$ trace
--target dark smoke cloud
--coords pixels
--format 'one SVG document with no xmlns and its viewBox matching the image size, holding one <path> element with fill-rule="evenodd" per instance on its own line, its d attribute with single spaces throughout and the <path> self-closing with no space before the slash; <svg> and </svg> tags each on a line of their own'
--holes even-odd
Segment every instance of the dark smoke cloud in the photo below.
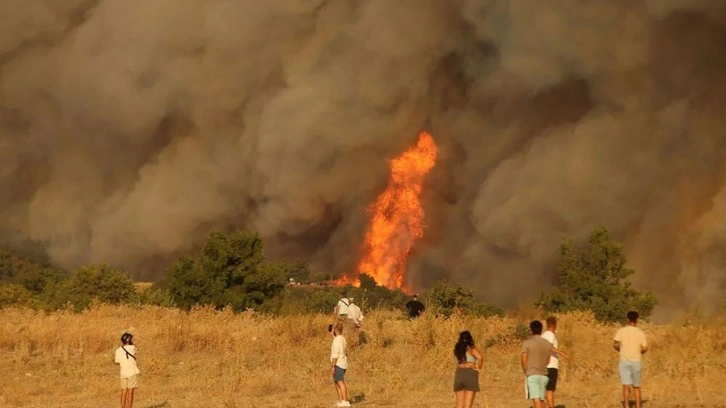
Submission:
<svg viewBox="0 0 726 408">
<path fill-rule="evenodd" d="M 365 209 L 386 184 L 388 158 L 411 145 L 422 125 L 430 128 L 441 147 L 440 162 L 428 181 L 425 200 L 429 230 L 411 260 L 411 280 L 422 287 L 443 276 L 477 287 L 488 300 L 510 304 L 534 295 L 550 281 L 554 252 L 561 236 L 583 238 L 594 225 L 603 224 L 628 245 L 637 285 L 657 291 L 666 311 L 697 304 L 706 310 L 719 306 L 725 286 L 726 236 L 726 56 L 726 3 L 710 0 L 615 0 L 606 2 L 502 0 L 154 0 L 96 0 L 36 1 L 5 0 L 0 6 L 0 217 L 6 240 L 42 242 L 54 261 L 69 268 L 92 261 L 119 264 L 148 279 L 168 260 L 192 247 L 212 228 L 232 225 L 261 231 L 272 255 L 308 256 L 316 268 L 337 273 L 353 269 L 367 217 Z"/>
</svg>

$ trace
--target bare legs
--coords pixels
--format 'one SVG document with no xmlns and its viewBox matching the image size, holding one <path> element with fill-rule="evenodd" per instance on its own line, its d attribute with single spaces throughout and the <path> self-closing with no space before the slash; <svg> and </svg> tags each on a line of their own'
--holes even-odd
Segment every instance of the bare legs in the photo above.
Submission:
<svg viewBox="0 0 726 408">
<path fill-rule="evenodd" d="M 547 405 L 549 408 L 553 408 L 555 407 L 554 396 L 554 391 L 551 391 L 547 390 L 545 394 L 545 397 Z"/>
<path fill-rule="evenodd" d="M 121 390 L 121 408 L 132 408 L 134 397 L 134 393 L 135 389 L 133 388 L 125 388 Z"/>
<path fill-rule="evenodd" d="M 134 399 L 135 390 L 134 388 L 127 390 L 127 407 L 125 408 L 132 408 L 133 403 Z"/>
<path fill-rule="evenodd" d="M 475 391 L 456 391 L 456 408 L 471 408 L 473 405 L 473 403 L 476 393 Z"/>
<path fill-rule="evenodd" d="M 466 408 L 465 401 L 465 395 L 466 391 L 457 391 L 455 392 L 456 396 L 456 408 Z"/>
<path fill-rule="evenodd" d="M 335 382 L 335 386 L 338 397 L 338 401 L 342 402 L 343 401 L 348 401 L 348 395 L 347 388 L 344 382 L 345 381 L 337 381 L 339 382 Z"/>
<path fill-rule="evenodd" d="M 473 407 L 473 403 L 476 393 L 475 391 L 465 391 L 465 404 L 466 402 L 465 408 L 471 408 Z"/>
<path fill-rule="evenodd" d="M 631 385 L 623 385 L 623 404 L 626 408 L 629 404 L 630 398 L 630 393 Z M 641 408 L 641 391 L 640 387 L 633 387 L 633 393 L 635 398 L 636 408 Z"/>
</svg>

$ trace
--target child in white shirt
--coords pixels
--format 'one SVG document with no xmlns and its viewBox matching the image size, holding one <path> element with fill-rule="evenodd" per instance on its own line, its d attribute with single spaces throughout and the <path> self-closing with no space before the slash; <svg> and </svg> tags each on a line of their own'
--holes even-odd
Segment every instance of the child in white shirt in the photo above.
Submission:
<svg viewBox="0 0 726 408">
<path fill-rule="evenodd" d="M 134 336 L 129 333 L 124 333 L 121 337 L 122 345 L 115 351 L 115 361 L 120 367 L 121 397 L 121 408 L 132 408 L 135 388 L 137 388 L 140 374 L 136 359 L 137 349 L 132 340 Z"/>
</svg>

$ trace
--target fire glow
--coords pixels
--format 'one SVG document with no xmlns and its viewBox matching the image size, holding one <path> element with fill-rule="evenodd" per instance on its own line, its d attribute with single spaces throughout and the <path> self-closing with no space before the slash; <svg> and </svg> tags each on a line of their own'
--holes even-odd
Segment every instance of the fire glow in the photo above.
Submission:
<svg viewBox="0 0 726 408">
<path fill-rule="evenodd" d="M 342 284 L 349 283 L 358 284 L 358 275 L 362 272 L 373 277 L 377 284 L 393 289 L 406 289 L 405 275 L 407 260 L 415 241 L 423 236 L 424 228 L 424 213 L 420 200 L 424 179 L 436 162 L 438 150 L 437 145 L 429 133 L 421 132 L 415 145 L 390 161 L 391 174 L 387 187 L 377 198 L 374 204 L 369 209 L 371 216 L 362 247 L 362 257 L 357 267 L 357 274 L 344 277 L 337 282 Z"/>
</svg>

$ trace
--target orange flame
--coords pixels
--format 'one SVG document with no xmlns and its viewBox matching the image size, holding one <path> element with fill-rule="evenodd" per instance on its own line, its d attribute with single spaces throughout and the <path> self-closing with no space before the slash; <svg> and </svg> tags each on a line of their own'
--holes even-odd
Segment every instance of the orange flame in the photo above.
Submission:
<svg viewBox="0 0 726 408">
<path fill-rule="evenodd" d="M 424 212 L 421 206 L 420 199 L 424 178 L 436 163 L 438 148 L 430 134 L 421 131 L 416 145 L 390 161 L 391 175 L 387 188 L 370 208 L 372 218 L 364 239 L 363 248 L 364 255 L 358 265 L 357 275 L 363 272 L 373 277 L 377 284 L 393 289 L 404 288 L 406 263 L 415 240 L 423 236 L 424 221 Z M 357 277 L 343 276 L 336 283 L 358 285 Z"/>
</svg>

